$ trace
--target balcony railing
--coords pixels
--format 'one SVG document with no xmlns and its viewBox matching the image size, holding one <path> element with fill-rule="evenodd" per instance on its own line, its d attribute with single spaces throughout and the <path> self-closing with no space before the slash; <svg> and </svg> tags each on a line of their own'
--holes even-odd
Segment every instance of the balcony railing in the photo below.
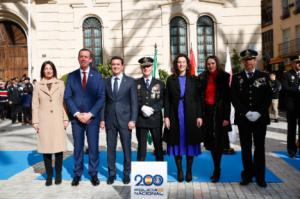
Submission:
<svg viewBox="0 0 300 199">
<path fill-rule="evenodd" d="M 282 9 L 282 14 L 281 18 L 282 20 L 287 18 L 290 17 L 290 11 L 288 7 Z"/>
<path fill-rule="evenodd" d="M 300 54 L 300 38 L 296 38 L 298 39 L 287 41 L 288 42 L 284 42 L 280 44 L 279 45 L 279 55 L 282 57 L 287 57 L 296 55 Z"/>
</svg>

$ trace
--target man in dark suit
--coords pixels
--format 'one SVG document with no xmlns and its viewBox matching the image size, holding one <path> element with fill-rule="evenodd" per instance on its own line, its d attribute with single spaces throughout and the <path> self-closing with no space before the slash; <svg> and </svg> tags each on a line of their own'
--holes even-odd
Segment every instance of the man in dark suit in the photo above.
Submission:
<svg viewBox="0 0 300 199">
<path fill-rule="evenodd" d="M 19 123 L 20 122 L 22 122 L 22 106 L 21 102 L 22 98 L 22 87 L 18 85 L 18 80 L 16 77 L 11 79 L 12 83 L 12 85 L 11 86 L 7 88 L 8 92 L 8 100 L 9 104 L 11 107 L 11 114 L 12 124 L 14 124 L 18 118 Z"/>
<path fill-rule="evenodd" d="M 113 184 L 116 177 L 116 150 L 118 134 L 119 133 L 121 141 L 124 157 L 123 183 L 127 185 L 130 181 L 131 163 L 131 133 L 135 126 L 136 121 L 138 113 L 137 93 L 135 81 L 133 78 L 127 76 L 123 73 L 124 69 L 124 63 L 122 58 L 116 56 L 111 58 L 111 65 L 113 76 L 107 79 L 105 83 L 106 99 L 105 108 L 102 112 L 102 116 L 100 126 L 102 128 L 106 128 L 107 138 L 107 149 L 108 171 L 109 177 L 108 175 L 107 184 Z"/>
<path fill-rule="evenodd" d="M 94 186 L 99 185 L 100 182 L 97 176 L 99 161 L 98 151 L 99 139 L 99 125 L 101 114 L 101 109 L 104 104 L 105 98 L 105 92 L 104 83 L 100 74 L 95 70 L 89 66 L 92 61 L 92 54 L 90 50 L 86 49 L 81 49 L 78 54 L 78 60 L 81 68 L 71 72 L 68 76 L 64 97 L 64 99 L 68 109 L 69 115 L 72 125 L 72 130 L 74 142 L 74 177 L 71 186 L 78 186 L 83 171 L 84 141 L 84 133 L 86 132 L 87 139 L 89 147 L 89 174 L 91 177 L 91 182 Z"/>
<path fill-rule="evenodd" d="M 232 102 L 235 109 L 235 122 L 238 126 L 242 153 L 242 160 L 244 169 L 241 174 L 242 180 L 240 184 L 243 185 L 247 185 L 252 181 L 252 177 L 255 176 L 257 184 L 262 187 L 266 187 L 267 185 L 265 181 L 265 144 L 266 128 L 270 121 L 268 111 L 271 101 L 271 90 L 269 82 L 269 75 L 256 69 L 256 60 L 257 52 L 250 49 L 248 49 L 240 53 L 245 70 L 234 75 L 232 79 L 231 89 L 232 91 Z M 253 136 L 254 148 L 254 160 L 252 160 L 252 138 Z"/>
<path fill-rule="evenodd" d="M 286 94 L 286 99 L 287 121 L 287 132 L 288 130 L 287 139 L 287 149 L 288 153 L 291 158 L 294 158 L 297 152 L 296 139 L 296 127 L 298 122 L 298 134 L 300 137 L 300 56 L 293 58 L 293 68 L 287 72 L 285 73 L 284 78 L 282 84 L 284 90 Z M 299 143 L 299 138 L 298 141 L 298 146 L 300 146 Z M 299 153 L 300 155 L 300 150 Z"/>
<path fill-rule="evenodd" d="M 152 69 L 153 59 L 149 57 L 144 57 L 138 60 L 140 64 L 143 77 L 135 81 L 137 85 L 138 103 L 139 107 L 138 108 L 139 112 L 138 116 L 136 134 L 138 142 L 137 161 L 144 161 L 146 157 L 147 145 L 147 135 L 149 131 L 152 136 L 155 152 L 156 161 L 163 161 L 162 140 L 162 116 L 164 83 L 156 78 L 152 77 Z"/>
</svg>

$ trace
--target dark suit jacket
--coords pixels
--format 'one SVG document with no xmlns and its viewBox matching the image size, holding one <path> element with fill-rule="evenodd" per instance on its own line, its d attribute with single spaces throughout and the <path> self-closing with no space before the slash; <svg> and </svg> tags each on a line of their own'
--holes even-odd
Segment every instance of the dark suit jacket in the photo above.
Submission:
<svg viewBox="0 0 300 199">
<path fill-rule="evenodd" d="M 299 103 L 300 97 L 300 93 L 299 88 L 300 84 L 300 80 L 297 75 L 296 71 L 293 69 L 285 73 L 284 78 L 282 82 L 282 86 L 284 91 L 285 91 L 286 97 L 286 105 L 287 111 L 292 111 L 296 109 L 297 107 L 297 103 Z"/>
<path fill-rule="evenodd" d="M 267 73 L 260 71 L 256 69 L 252 79 L 248 79 L 245 71 L 233 75 L 231 87 L 231 94 L 233 106 L 235 107 L 235 124 L 239 124 L 240 120 L 248 120 L 245 116 L 248 111 L 255 111 L 259 112 L 262 116 L 255 122 L 260 122 L 264 124 L 269 124 L 270 120 L 268 112 L 268 109 L 271 103 L 272 98 L 271 91 L 269 76 Z"/>
<path fill-rule="evenodd" d="M 202 118 L 201 103 L 202 103 L 201 94 L 199 90 L 199 83 L 195 77 L 187 77 L 186 81 L 184 101 L 185 113 L 185 121 L 186 127 L 185 132 L 186 140 L 186 144 L 199 144 L 203 139 L 201 131 L 196 124 L 196 118 Z M 168 144 L 178 145 L 180 141 L 180 134 L 178 116 L 178 109 L 180 97 L 180 86 L 178 77 L 172 74 L 167 80 L 165 92 L 165 102 L 164 117 L 168 117 L 170 120 L 170 128 L 169 130 L 165 128 L 163 138 Z"/>
<path fill-rule="evenodd" d="M 89 75 L 85 91 L 82 86 L 80 73 L 80 69 L 74 71 L 69 74 L 68 77 L 64 96 L 64 100 L 67 106 L 69 114 L 69 118 L 74 122 L 80 122 L 72 116 L 77 112 L 91 112 L 93 115 L 92 122 L 89 124 L 94 124 L 99 125 L 101 113 L 101 109 L 104 105 L 105 97 L 104 81 L 102 79 L 101 74 L 91 68 L 90 69 Z"/>
<path fill-rule="evenodd" d="M 101 121 L 105 121 L 106 130 L 112 128 L 116 121 L 121 128 L 128 128 L 129 121 L 137 121 L 138 110 L 137 93 L 135 80 L 133 78 L 129 77 L 124 74 L 120 85 L 118 93 L 116 99 L 113 95 L 111 82 L 111 78 L 108 78 L 105 82 L 106 99 L 105 103 L 105 107 L 102 113 Z M 114 120 L 117 119 L 117 121 Z"/>
<path fill-rule="evenodd" d="M 161 128 L 162 126 L 162 111 L 164 103 L 164 87 L 165 87 L 163 82 L 154 78 L 152 80 L 150 85 L 148 89 L 146 87 L 145 82 L 143 77 L 136 80 L 137 87 L 138 101 L 139 108 L 138 106 L 139 113 L 137 123 L 137 127 L 144 128 Z M 144 117 L 141 108 L 144 105 L 149 106 L 153 108 L 154 110 L 154 114 L 149 117 Z"/>
</svg>

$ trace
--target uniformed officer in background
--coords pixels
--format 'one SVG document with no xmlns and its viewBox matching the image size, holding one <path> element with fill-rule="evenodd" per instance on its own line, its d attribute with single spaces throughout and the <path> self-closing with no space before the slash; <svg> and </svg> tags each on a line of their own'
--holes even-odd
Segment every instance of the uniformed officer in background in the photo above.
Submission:
<svg viewBox="0 0 300 199">
<path fill-rule="evenodd" d="M 282 83 L 283 88 L 286 94 L 286 100 L 287 122 L 287 149 L 288 153 L 291 158 L 294 158 L 297 152 L 296 139 L 296 127 L 298 122 L 298 135 L 300 138 L 300 56 L 299 56 L 292 59 L 292 63 L 293 67 L 292 69 L 285 73 Z M 299 138 L 298 140 L 298 147 L 299 145 Z M 300 150 L 299 153 L 300 155 Z"/>
<path fill-rule="evenodd" d="M 231 88 L 232 94 L 232 102 L 235 109 L 235 122 L 238 126 L 239 132 L 243 166 L 244 169 L 241 174 L 242 179 L 240 183 L 242 185 L 247 185 L 252 181 L 252 177 L 256 176 L 256 183 L 261 187 L 266 187 L 267 185 L 265 181 L 265 139 L 267 126 L 270 122 L 268 111 L 271 101 L 271 89 L 269 79 L 269 75 L 256 69 L 256 58 L 258 54 L 255 50 L 248 49 L 241 52 L 240 55 L 245 69 L 241 72 L 233 75 Z M 254 160 L 252 160 L 252 137 L 254 144 Z"/>
<path fill-rule="evenodd" d="M 152 136 L 155 152 L 156 161 L 163 161 L 162 138 L 162 119 L 163 99 L 164 83 L 161 81 L 152 77 L 152 69 L 153 59 L 150 57 L 144 57 L 138 60 L 140 65 L 143 76 L 136 80 L 137 87 L 138 99 L 139 110 L 138 119 L 136 125 L 136 133 L 138 144 L 137 161 L 144 161 L 146 157 L 147 147 L 147 135 L 149 131 Z"/>
</svg>

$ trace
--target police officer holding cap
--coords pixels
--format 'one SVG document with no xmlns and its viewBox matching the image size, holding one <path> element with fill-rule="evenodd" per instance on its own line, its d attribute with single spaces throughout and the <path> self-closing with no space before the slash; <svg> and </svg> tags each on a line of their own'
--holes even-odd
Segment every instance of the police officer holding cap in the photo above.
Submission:
<svg viewBox="0 0 300 199">
<path fill-rule="evenodd" d="M 152 71 L 153 59 L 150 57 L 144 57 L 138 60 L 140 65 L 143 76 L 136 80 L 137 89 L 138 97 L 138 102 L 139 110 L 138 119 L 136 125 L 136 133 L 138 144 L 137 161 L 144 161 L 146 157 L 147 147 L 147 135 L 149 131 L 152 135 L 155 152 L 156 161 L 163 161 L 162 138 L 162 119 L 163 99 L 164 83 L 161 81 L 152 77 Z"/>
<path fill-rule="evenodd" d="M 252 181 L 252 177 L 256 176 L 256 183 L 261 187 L 266 187 L 267 185 L 265 181 L 265 139 L 267 126 L 270 122 L 268 111 L 271 101 L 271 89 L 269 79 L 269 75 L 256 69 L 256 58 L 258 54 L 255 50 L 248 49 L 240 52 L 241 60 L 245 68 L 242 72 L 233 75 L 231 88 L 232 96 L 232 102 L 235 109 L 235 122 L 238 126 L 239 132 L 243 166 L 244 169 L 241 174 L 242 181 L 241 179 L 240 185 L 247 185 Z M 254 160 L 252 160 L 252 140 L 254 144 Z"/>
<path fill-rule="evenodd" d="M 282 84 L 284 90 L 286 94 L 286 101 L 287 121 L 287 149 L 288 153 L 291 158 L 295 158 L 296 152 L 297 154 L 296 137 L 296 127 L 298 122 L 298 134 L 300 137 L 300 55 L 298 56 L 293 58 L 292 60 L 292 64 L 293 68 L 292 69 L 285 73 L 284 78 Z M 299 138 L 298 140 L 298 145 L 299 143 Z M 299 149 L 299 153 L 300 155 L 300 151 Z"/>
</svg>

